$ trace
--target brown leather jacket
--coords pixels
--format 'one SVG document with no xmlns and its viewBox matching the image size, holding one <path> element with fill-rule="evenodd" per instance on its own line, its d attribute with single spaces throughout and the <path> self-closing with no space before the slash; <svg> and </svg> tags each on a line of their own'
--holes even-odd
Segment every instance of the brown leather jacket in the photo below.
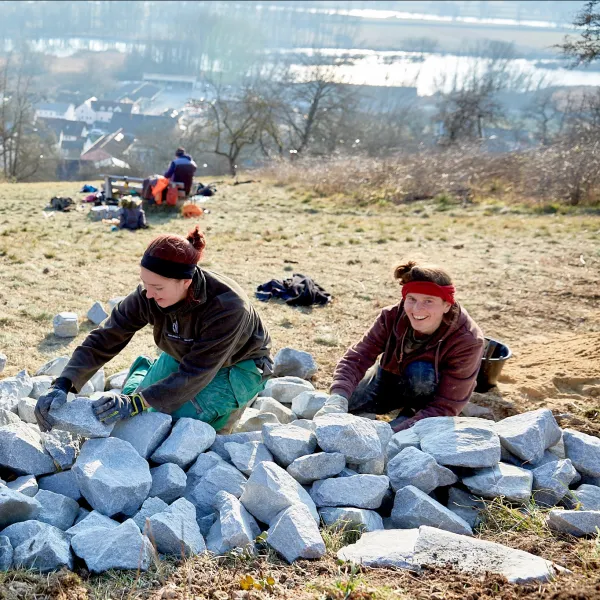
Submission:
<svg viewBox="0 0 600 600">
<path fill-rule="evenodd" d="M 396 305 L 384 308 L 371 328 L 367 331 L 362 340 L 347 351 L 337 365 L 330 390 L 349 398 L 367 371 L 381 354 L 380 365 L 384 370 L 400 375 L 409 363 L 416 361 L 429 361 L 434 365 L 437 385 L 433 401 L 419 411 L 412 420 L 435 416 L 457 416 L 468 401 L 474 389 L 484 349 L 484 337 L 479 327 L 459 304 L 455 303 L 445 316 L 439 328 L 425 346 L 407 355 L 403 352 L 404 338 L 410 329 L 410 322 L 403 309 L 403 301 Z"/>
</svg>

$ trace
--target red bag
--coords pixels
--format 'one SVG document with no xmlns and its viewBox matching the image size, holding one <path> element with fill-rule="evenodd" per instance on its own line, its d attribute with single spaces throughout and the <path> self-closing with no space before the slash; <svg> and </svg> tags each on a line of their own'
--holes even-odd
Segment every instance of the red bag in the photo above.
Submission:
<svg viewBox="0 0 600 600">
<path fill-rule="evenodd" d="M 166 200 L 166 204 L 170 206 L 176 206 L 178 198 L 178 188 L 176 187 L 170 187 L 167 191 Z"/>
</svg>

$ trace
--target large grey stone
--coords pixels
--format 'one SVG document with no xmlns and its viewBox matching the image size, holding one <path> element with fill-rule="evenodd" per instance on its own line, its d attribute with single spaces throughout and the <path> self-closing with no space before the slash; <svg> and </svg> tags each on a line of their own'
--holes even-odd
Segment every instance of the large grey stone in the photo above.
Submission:
<svg viewBox="0 0 600 600">
<path fill-rule="evenodd" d="M 261 531 L 255 520 L 236 497 L 226 492 L 222 491 L 216 495 L 214 505 L 220 514 L 212 528 L 206 541 L 208 550 L 217 554 L 222 554 L 237 548 L 248 549 L 253 551 L 255 547 L 254 541 Z"/>
<path fill-rule="evenodd" d="M 27 539 L 14 548 L 13 560 L 15 567 L 25 568 L 35 570 L 43 573 L 59 569 L 64 566 L 73 569 L 73 560 L 68 539 L 64 532 L 53 526 L 46 524 L 46 526 L 40 529 L 31 539 Z"/>
<path fill-rule="evenodd" d="M 63 469 L 69 469 L 74 463 L 80 451 L 80 438 L 70 432 L 57 429 L 50 430 L 52 431 L 42 433 L 42 442 L 45 449 L 52 458 L 57 468 Z"/>
<path fill-rule="evenodd" d="M 192 466 L 187 471 L 186 493 L 195 487 L 206 474 L 211 469 L 219 464 L 230 464 L 214 451 L 210 450 L 201 454 L 200 454 Z"/>
<path fill-rule="evenodd" d="M 18 474 L 27 474 L 40 475 L 52 473 L 56 470 L 53 460 L 43 447 L 41 434 L 31 426 L 24 423 L 15 423 L 0 427 L 0 465 L 11 469 Z"/>
<path fill-rule="evenodd" d="M 484 501 L 473 496 L 469 493 L 455 487 L 450 487 L 448 494 L 448 499 L 447 508 L 465 521 L 473 528 L 477 527 L 481 521 L 481 511 L 486 508 Z"/>
<path fill-rule="evenodd" d="M 257 409 L 250 407 L 251 408 L 246 408 L 240 419 L 234 426 L 233 433 L 236 434 L 251 432 L 261 432 L 264 424 L 280 424 L 279 420 L 276 415 L 268 412 L 262 413 Z"/>
<path fill-rule="evenodd" d="M 60 312 L 53 319 L 53 327 L 55 336 L 63 338 L 76 337 L 79 331 L 77 314 L 72 312 Z"/>
<path fill-rule="evenodd" d="M 163 511 L 168 508 L 168 504 L 159 498 L 150 497 L 145 500 L 140 509 L 132 518 L 138 527 L 142 532 L 147 533 L 147 520 L 155 514 Z"/>
<path fill-rule="evenodd" d="M 286 347 L 278 351 L 274 359 L 274 375 L 277 377 L 292 376 L 307 380 L 311 378 L 318 371 L 318 367 L 313 357 L 310 353 Z"/>
<path fill-rule="evenodd" d="M 274 463 L 262 462 L 257 465 L 246 483 L 244 490 L 240 498 L 241 503 L 255 518 L 264 523 L 270 524 L 280 512 L 295 504 L 306 504 L 315 522 L 319 522 L 318 514 L 313 500 L 300 484 L 293 479 L 286 471 Z"/>
<path fill-rule="evenodd" d="M 0 381 L 0 406 L 15 413 L 19 401 L 21 398 L 29 396 L 33 388 L 33 383 L 31 378 L 26 371 L 21 371 L 16 376 L 5 378 Z"/>
<path fill-rule="evenodd" d="M 6 527 L 12 524 L 33 519 L 36 519 L 41 509 L 40 503 L 35 499 L 4 486 L 0 486 L 0 528 Z"/>
<path fill-rule="evenodd" d="M 473 475 L 463 478 L 463 484 L 473 493 L 482 497 L 491 499 L 502 496 L 510 501 L 517 502 L 527 502 L 531 496 L 533 480 L 533 476 L 531 472 L 516 466 L 504 463 L 500 463 L 493 467 L 480 470 Z"/>
<path fill-rule="evenodd" d="M 0 408 L 0 427 L 10 424 L 15 423 L 19 423 L 22 421 L 16 413 L 9 410 L 3 409 L 5 408 Z"/>
<path fill-rule="evenodd" d="M 313 391 L 314 387 L 311 383 L 300 378 L 291 376 L 275 377 L 268 380 L 263 391 L 259 393 L 259 396 L 269 396 L 274 398 L 284 404 L 291 404 L 294 398 L 301 393 L 305 391 Z"/>
<path fill-rule="evenodd" d="M 465 535 L 472 535 L 472 530 L 468 523 L 444 506 L 414 486 L 407 486 L 402 488 L 396 493 L 391 518 L 392 522 L 396 527 L 409 529 L 426 525 Z"/>
<path fill-rule="evenodd" d="M 108 313 L 104 309 L 100 302 L 96 301 L 92 306 L 87 313 L 87 317 L 90 321 L 96 325 L 100 325 L 108 316 Z"/>
<path fill-rule="evenodd" d="M 345 468 L 346 462 L 344 455 L 340 453 L 334 453 L 321 452 L 300 457 L 293 461 L 287 468 L 287 472 L 301 484 L 305 485 L 310 484 L 317 480 L 330 478 L 336 476 Z"/>
<path fill-rule="evenodd" d="M 317 425 L 316 434 L 317 440 L 321 449 L 327 452 L 339 452 L 345 455 L 347 462 L 356 464 L 360 464 L 379 457 L 382 453 L 382 447 L 376 427 L 369 421 L 353 415 L 344 413 L 334 413 L 318 417 L 315 421 Z"/>
<path fill-rule="evenodd" d="M 114 374 L 108 377 L 106 383 L 105 388 L 108 390 L 113 389 L 117 389 L 121 390 L 124 386 L 126 382 L 129 371 L 127 368 Z"/>
<path fill-rule="evenodd" d="M 35 375 L 37 376 L 46 375 L 54 377 L 59 377 L 65 367 L 69 361 L 69 356 L 61 356 L 53 359 L 47 362 L 41 367 L 38 370 Z"/>
<path fill-rule="evenodd" d="M 26 423 L 37 424 L 34 412 L 36 404 L 36 400 L 29 397 L 25 397 L 20 399 L 17 405 L 17 413 L 20 419 Z"/>
<path fill-rule="evenodd" d="M 180 418 L 175 424 L 170 434 L 151 456 L 153 461 L 160 464 L 169 462 L 174 463 L 184 469 L 191 465 L 201 453 L 208 449 L 215 442 L 216 432 L 210 425 L 196 419 L 188 418 Z"/>
<path fill-rule="evenodd" d="M 269 397 L 265 397 L 261 398 L 258 398 L 253 407 L 259 410 L 259 414 L 270 413 L 275 415 L 281 424 L 287 424 L 296 419 L 296 415 L 292 410 L 273 398 Z"/>
<path fill-rule="evenodd" d="M 381 516 L 376 512 L 372 510 L 349 507 L 321 507 L 318 511 L 325 525 L 337 529 L 367 531 L 374 531 L 384 528 Z"/>
<path fill-rule="evenodd" d="M 8 537 L 4 536 L 0 536 L 0 571 L 8 571 L 12 567 L 13 561 L 13 550 L 12 546 Z"/>
<path fill-rule="evenodd" d="M 548 525 L 551 529 L 579 537 L 596 534 L 600 528 L 600 511 L 574 510 L 565 510 L 553 509 L 548 514 L 547 521 Z"/>
<path fill-rule="evenodd" d="M 109 437 L 115 424 L 108 425 L 99 421 L 92 409 L 92 400 L 84 397 L 76 397 L 75 399 L 65 404 L 59 408 L 50 410 L 50 415 L 53 428 L 69 432 L 87 438 L 105 438 Z"/>
<path fill-rule="evenodd" d="M 261 442 L 253 441 L 245 443 L 227 442 L 224 446 L 231 460 L 237 469 L 241 471 L 244 475 L 249 476 L 257 464 L 264 461 L 273 462 L 273 456 L 266 446 Z"/>
<path fill-rule="evenodd" d="M 264 426 L 262 430 L 263 438 L 265 445 L 273 455 L 277 463 L 284 467 L 286 467 L 299 457 L 313 453 L 317 444 L 317 439 L 314 433 L 309 430 L 290 425 L 283 425 L 274 427 Z"/>
<path fill-rule="evenodd" d="M 554 445 L 560 440 L 562 433 L 551 411 L 544 408 L 508 417 L 496 423 L 494 428 L 502 443 L 510 452 L 524 461 L 535 463 L 541 459 L 545 450 Z"/>
<path fill-rule="evenodd" d="M 74 535 L 93 529 L 112 529 L 118 527 L 120 523 L 94 510 L 89 513 L 85 517 L 65 531 L 70 540 Z"/>
<path fill-rule="evenodd" d="M 600 487 L 587 484 L 582 484 L 575 490 L 573 492 L 574 497 L 579 504 L 581 510 L 588 511 L 600 511 Z"/>
<path fill-rule="evenodd" d="M 30 497 L 34 497 L 37 493 L 39 488 L 38 483 L 34 475 L 23 475 L 10 482 L 6 482 L 6 486 L 11 489 L 19 492 L 25 495 Z"/>
<path fill-rule="evenodd" d="M 500 460 L 501 448 L 499 439 L 493 428 L 494 423 L 483 419 L 460 417 L 434 417 L 418 421 L 412 428 L 415 434 L 419 437 L 421 450 L 433 456 L 439 464 L 446 466 L 459 466 L 473 468 L 481 468 L 495 466 Z"/>
<path fill-rule="evenodd" d="M 150 517 L 147 524 L 150 537 L 154 542 L 158 551 L 162 554 L 181 556 L 195 555 L 205 551 L 206 547 L 196 520 L 196 510 L 193 504 L 184 498 L 180 498 L 163 511 L 155 514 Z"/>
<path fill-rule="evenodd" d="M 225 447 L 225 443 L 238 443 L 242 444 L 254 441 L 262 442 L 262 433 L 260 429 L 259 430 L 246 432 L 234 433 L 227 435 L 217 434 L 215 440 L 211 446 L 210 450 L 217 453 L 222 458 L 227 461 L 230 461 L 230 456 Z"/>
<path fill-rule="evenodd" d="M 600 477 L 600 438 L 569 429 L 564 429 L 563 435 L 566 457 L 570 459 L 577 471 L 584 475 L 595 477 Z"/>
<path fill-rule="evenodd" d="M 67 496 L 77 502 L 81 497 L 81 493 L 74 471 L 70 470 L 63 471 L 47 476 L 40 478 L 38 485 L 40 490 L 46 490 Z"/>
<path fill-rule="evenodd" d="M 307 429 L 313 432 L 313 433 L 316 432 L 316 425 L 313 420 L 303 419 L 296 419 L 289 424 L 295 426 Z"/>
<path fill-rule="evenodd" d="M 553 506 L 560 502 L 565 496 L 569 494 L 569 486 L 577 477 L 577 472 L 569 459 L 546 463 L 532 470 L 533 480 L 533 497 L 536 503 L 542 506 Z"/>
<path fill-rule="evenodd" d="M 63 531 L 67 530 L 73 525 L 79 509 L 78 503 L 70 497 L 47 490 L 42 489 L 36 494 L 35 499 L 40 503 L 41 507 L 36 517 L 37 520 L 54 526 Z"/>
<path fill-rule="evenodd" d="M 458 480 L 457 476 L 447 468 L 440 466 L 432 456 L 414 447 L 408 446 L 399 453 L 388 463 L 387 472 L 393 491 L 409 485 L 415 486 L 428 494 L 437 487 L 451 485 Z"/>
<path fill-rule="evenodd" d="M 332 478 L 314 482 L 310 491 L 310 495 L 317 507 L 328 506 L 340 506 L 370 509 L 376 509 L 380 507 L 384 496 L 389 488 L 389 480 L 387 476 L 366 475 Z"/>
<path fill-rule="evenodd" d="M 111 432 L 111 436 L 121 439 L 130 443 L 138 452 L 143 458 L 148 459 L 153 453 L 166 439 L 171 429 L 172 417 L 166 413 L 144 411 L 144 412 L 134 417 L 117 422 Z"/>
<path fill-rule="evenodd" d="M 93 508 L 108 516 L 123 513 L 129 516 L 135 513 L 147 496 L 152 484 L 152 480 L 148 464 L 129 443 L 117 438 L 105 438 L 103 439 L 90 439 L 83 444 L 80 454 L 73 468 L 81 493 Z"/>
<path fill-rule="evenodd" d="M 35 376 L 31 378 L 33 386 L 30 395 L 30 397 L 37 400 L 41 396 L 45 394 L 50 389 L 53 379 L 53 377 L 49 375 L 42 375 L 40 376 Z"/>
<path fill-rule="evenodd" d="M 1 533 L 4 536 L 8 537 L 13 548 L 15 548 L 24 542 L 34 537 L 43 529 L 51 527 L 50 525 L 36 520 L 27 520 L 12 524 L 5 528 Z"/>
<path fill-rule="evenodd" d="M 152 478 L 152 486 L 149 493 L 149 497 L 157 497 L 169 504 L 182 497 L 185 492 L 187 477 L 185 472 L 178 466 L 172 463 L 165 463 L 149 470 Z"/>
<path fill-rule="evenodd" d="M 311 420 L 315 415 L 325 404 L 329 397 L 328 393 L 316 391 L 304 391 L 292 399 L 292 410 L 299 418 Z"/>
<path fill-rule="evenodd" d="M 152 545 L 147 537 L 143 535 L 132 519 L 128 519 L 122 524 L 114 528 L 101 530 L 100 536 L 97 528 L 88 529 L 72 537 L 71 543 L 74 553 L 85 561 L 89 570 L 95 573 L 100 573 L 110 569 L 116 569 L 147 570 L 152 559 L 153 553 Z"/>
<path fill-rule="evenodd" d="M 276 515 L 272 520 L 267 533 L 267 543 L 280 554 L 290 563 L 300 558 L 319 558 L 325 554 L 325 545 L 317 525 L 311 518 L 311 512 L 304 504 L 293 504 Z"/>
</svg>

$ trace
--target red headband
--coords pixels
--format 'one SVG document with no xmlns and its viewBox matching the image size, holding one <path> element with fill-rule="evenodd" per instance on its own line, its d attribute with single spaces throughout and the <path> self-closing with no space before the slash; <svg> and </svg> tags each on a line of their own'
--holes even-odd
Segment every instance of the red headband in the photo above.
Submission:
<svg viewBox="0 0 600 600">
<path fill-rule="evenodd" d="M 402 285 L 402 298 L 405 299 L 408 293 L 413 293 L 424 294 L 439 297 L 453 305 L 455 301 L 454 297 L 455 289 L 454 285 L 442 286 L 432 282 L 422 281 L 412 281 Z"/>
</svg>

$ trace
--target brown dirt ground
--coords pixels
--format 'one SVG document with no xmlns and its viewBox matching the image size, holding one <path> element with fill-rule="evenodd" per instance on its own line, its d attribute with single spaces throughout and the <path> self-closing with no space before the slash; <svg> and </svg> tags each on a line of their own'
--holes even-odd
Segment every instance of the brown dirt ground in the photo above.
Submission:
<svg viewBox="0 0 600 600">
<path fill-rule="evenodd" d="M 505 341 L 513 351 L 496 389 L 472 398 L 475 403 L 491 407 L 497 418 L 538 407 L 551 407 L 562 424 L 598 435 L 600 431 L 600 314 L 598 310 L 600 271 L 599 218 L 590 214 L 537 215 L 525 209 L 478 204 L 452 207 L 418 203 L 407 207 L 362 207 L 330 203 L 299 188 L 272 186 L 264 182 L 236 187 L 217 181 L 218 195 L 201 204 L 212 211 L 200 221 L 209 238 L 204 266 L 234 277 L 251 297 L 257 284 L 297 272 L 309 275 L 334 295 L 334 302 L 323 308 L 294 309 L 277 302 L 253 302 L 270 328 L 275 352 L 287 345 L 312 352 L 321 367 L 314 381 L 317 388 L 326 389 L 337 361 L 349 345 L 357 341 L 382 307 L 397 301 L 399 293 L 391 277 L 392 267 L 405 258 L 428 260 L 447 266 L 454 275 L 460 299 L 488 336 Z M 108 225 L 88 221 L 84 209 L 65 214 L 42 211 L 52 195 L 77 195 L 78 183 L 0 185 L 0 350 L 9 356 L 5 375 L 14 375 L 21 367 L 33 372 L 47 359 L 73 351 L 93 326 L 84 317 L 92 302 L 128 293 L 137 283 L 139 258 L 150 239 L 161 232 L 185 233 L 193 223 L 170 214 L 152 213 L 150 231 L 110 233 Z M 593 542 L 531 537 L 514 533 L 502 537 L 502 542 L 556 560 L 575 572 L 542 586 L 512 586 L 495 577 L 475 578 L 446 571 L 427 571 L 418 577 L 404 572 L 365 569 L 356 577 L 345 574 L 332 556 L 287 567 L 271 557 L 220 570 L 198 558 L 171 569 L 145 574 L 136 582 L 135 574 L 87 578 L 61 574 L 41 578 L 15 573 L 0 583 L 0 598 L 264 598 L 479 598 L 600 599 L 600 550 Z M 128 366 L 138 353 L 154 353 L 151 333 L 144 330 L 106 367 L 109 374 Z M 63 309 L 80 314 L 80 335 L 73 340 L 57 340 L 52 333 L 52 316 Z M 241 575 L 276 571 L 276 586 L 240 596 Z"/>
</svg>

